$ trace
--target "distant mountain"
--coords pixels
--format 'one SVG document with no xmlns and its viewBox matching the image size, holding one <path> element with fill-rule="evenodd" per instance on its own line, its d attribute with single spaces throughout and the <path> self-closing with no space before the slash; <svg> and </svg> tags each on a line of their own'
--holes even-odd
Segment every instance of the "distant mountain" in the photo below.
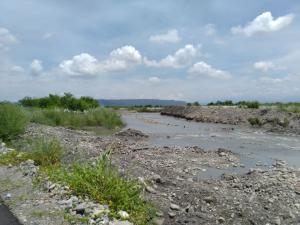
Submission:
<svg viewBox="0 0 300 225">
<path fill-rule="evenodd" d="M 117 106 L 121 107 L 136 106 L 143 106 L 147 105 L 158 106 L 171 106 L 176 105 L 174 106 L 182 105 L 186 105 L 186 103 L 185 101 L 173 100 L 168 100 L 150 99 L 100 99 L 99 101 L 102 106 Z"/>
</svg>

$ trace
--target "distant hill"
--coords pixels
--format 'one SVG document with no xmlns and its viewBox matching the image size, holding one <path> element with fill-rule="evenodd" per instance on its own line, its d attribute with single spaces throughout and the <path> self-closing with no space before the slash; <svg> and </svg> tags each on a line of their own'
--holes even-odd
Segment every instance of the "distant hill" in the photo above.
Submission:
<svg viewBox="0 0 300 225">
<path fill-rule="evenodd" d="M 149 99 L 100 99 L 99 101 L 102 106 L 117 106 L 121 107 L 136 106 L 143 106 L 147 105 L 158 106 L 171 106 L 186 105 L 186 103 L 185 101 L 173 100 L 169 100 Z"/>
</svg>

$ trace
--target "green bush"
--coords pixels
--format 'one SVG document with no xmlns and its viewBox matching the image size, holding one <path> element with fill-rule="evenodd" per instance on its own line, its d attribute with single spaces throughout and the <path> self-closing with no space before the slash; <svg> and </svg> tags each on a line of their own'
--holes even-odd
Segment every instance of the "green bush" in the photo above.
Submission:
<svg viewBox="0 0 300 225">
<path fill-rule="evenodd" d="M 75 98 L 72 94 L 68 93 L 66 93 L 61 98 L 61 96 L 49 94 L 49 96 L 48 97 L 38 98 L 34 98 L 26 97 L 19 101 L 20 104 L 26 107 L 50 108 L 60 108 L 67 109 L 75 111 L 83 111 L 88 109 L 95 108 L 99 107 L 99 103 L 96 99 L 90 98 L 92 97 L 83 96 L 79 98 Z"/>
<path fill-rule="evenodd" d="M 109 154 L 105 154 L 94 164 L 76 164 L 69 170 L 61 168 L 50 172 L 49 176 L 56 181 L 65 183 L 77 194 L 83 196 L 87 196 L 94 200 L 104 204 L 108 204 L 112 212 L 115 216 L 119 210 L 124 210 L 128 212 L 130 216 L 129 220 L 135 223 L 133 224 L 146 224 L 152 218 L 155 213 L 154 208 L 142 198 L 142 188 L 140 184 L 136 182 L 120 176 L 117 169 L 112 166 L 109 158 Z"/>
<path fill-rule="evenodd" d="M 253 126 L 262 126 L 263 124 L 259 118 L 255 117 L 251 118 L 248 118 L 248 122 Z"/>
<path fill-rule="evenodd" d="M 22 134 L 25 130 L 26 125 L 28 121 L 26 114 L 22 108 L 16 105 L 9 103 L 0 103 L 0 139 L 4 140 L 5 141 L 9 141 L 15 138 L 20 134 Z"/>
</svg>

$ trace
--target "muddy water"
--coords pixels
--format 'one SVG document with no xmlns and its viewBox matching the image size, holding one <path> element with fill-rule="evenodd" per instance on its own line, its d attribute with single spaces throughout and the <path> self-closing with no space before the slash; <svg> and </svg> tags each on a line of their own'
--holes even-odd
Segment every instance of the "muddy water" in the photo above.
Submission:
<svg viewBox="0 0 300 225">
<path fill-rule="evenodd" d="M 240 126 L 206 123 L 199 123 L 182 119 L 166 116 L 162 116 L 158 113 L 125 113 L 122 118 L 127 122 L 127 127 L 139 130 L 150 135 L 148 144 L 151 146 L 198 146 L 208 150 L 215 150 L 219 148 L 224 148 L 229 149 L 240 155 L 243 167 L 233 168 L 229 168 L 226 172 L 242 173 L 247 171 L 251 168 L 258 167 L 267 167 L 272 165 L 275 159 L 285 160 L 291 166 L 300 168 L 300 136 L 293 136 L 273 134 L 267 133 L 261 130 Z M 208 170 L 204 173 L 199 175 L 200 177 L 215 176 L 223 173 L 225 171 L 215 169 L 207 168 Z"/>
</svg>

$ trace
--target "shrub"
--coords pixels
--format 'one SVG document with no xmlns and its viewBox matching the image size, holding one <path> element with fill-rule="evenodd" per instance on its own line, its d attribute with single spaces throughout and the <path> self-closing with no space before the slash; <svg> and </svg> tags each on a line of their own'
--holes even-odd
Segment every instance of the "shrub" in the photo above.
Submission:
<svg viewBox="0 0 300 225">
<path fill-rule="evenodd" d="M 21 107 L 18 106 L 10 103 L 0 103 L 0 139 L 2 139 L 5 141 L 9 141 L 16 137 L 25 131 L 25 128 L 28 121 L 26 114 Z"/>
<path fill-rule="evenodd" d="M 248 122 L 253 126 L 262 126 L 263 125 L 260 119 L 256 117 L 252 117 L 254 118 L 248 118 Z"/>
</svg>

